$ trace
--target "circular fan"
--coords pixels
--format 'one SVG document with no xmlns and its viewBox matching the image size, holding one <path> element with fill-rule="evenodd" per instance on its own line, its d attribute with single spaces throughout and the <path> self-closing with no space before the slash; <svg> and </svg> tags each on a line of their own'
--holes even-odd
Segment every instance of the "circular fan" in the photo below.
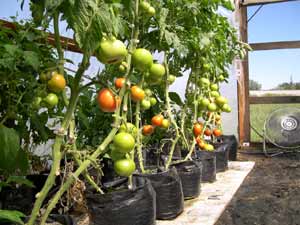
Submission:
<svg viewBox="0 0 300 225">
<path fill-rule="evenodd" d="M 296 108 L 288 107 L 287 108 L 283 108 L 273 111 L 268 117 L 265 122 L 264 129 L 265 127 L 265 134 L 268 140 L 275 145 L 281 148 L 298 148 L 300 145 L 300 109 Z"/>
</svg>

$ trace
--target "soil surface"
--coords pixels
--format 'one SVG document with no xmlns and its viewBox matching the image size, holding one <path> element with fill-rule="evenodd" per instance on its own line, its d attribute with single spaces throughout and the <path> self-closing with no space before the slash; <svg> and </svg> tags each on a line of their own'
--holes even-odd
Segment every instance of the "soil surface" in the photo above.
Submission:
<svg viewBox="0 0 300 225">
<path fill-rule="evenodd" d="M 239 154 L 238 160 L 243 161 L 255 161 L 256 163 L 254 168 L 248 176 L 218 221 L 215 225 L 300 225 L 300 154 L 287 154 L 271 158 L 267 158 L 262 155 Z"/>
</svg>

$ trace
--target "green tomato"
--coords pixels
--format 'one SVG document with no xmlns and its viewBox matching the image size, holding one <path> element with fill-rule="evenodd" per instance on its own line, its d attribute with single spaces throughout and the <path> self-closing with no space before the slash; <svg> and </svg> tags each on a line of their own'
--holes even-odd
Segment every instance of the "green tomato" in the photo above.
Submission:
<svg viewBox="0 0 300 225">
<path fill-rule="evenodd" d="M 210 103 L 207 107 L 209 111 L 214 112 L 217 110 L 217 105 L 214 103 Z"/>
<path fill-rule="evenodd" d="M 125 158 L 125 154 L 119 152 L 115 149 L 112 149 L 110 153 L 110 156 L 113 161 L 118 161 L 116 160 L 124 159 Z"/>
<path fill-rule="evenodd" d="M 220 96 L 216 98 L 216 103 L 220 106 L 222 106 L 228 102 L 228 101 L 225 97 L 221 96 Z"/>
<path fill-rule="evenodd" d="M 43 72 L 39 74 L 39 80 L 44 83 L 45 82 L 47 82 L 51 77 L 50 75 L 49 77 L 49 73 L 45 72 Z"/>
<path fill-rule="evenodd" d="M 207 87 L 211 84 L 210 83 L 209 79 L 205 78 L 200 78 L 200 82 L 199 80 L 201 86 L 206 87 Z"/>
<path fill-rule="evenodd" d="M 105 64 L 114 64 L 119 63 L 125 58 L 127 54 L 127 50 L 125 45 L 122 41 L 118 40 L 117 39 L 112 37 L 113 38 L 103 38 L 100 43 L 98 48 L 96 51 L 96 55 L 99 60 L 100 61 Z"/>
<path fill-rule="evenodd" d="M 43 100 L 47 105 L 48 108 L 52 108 L 57 105 L 59 100 L 56 94 L 53 93 L 49 93 Z"/>
<path fill-rule="evenodd" d="M 219 88 L 218 84 L 211 84 L 210 87 L 211 91 L 218 91 L 219 89 Z"/>
<path fill-rule="evenodd" d="M 206 63 L 204 64 L 203 65 L 203 69 L 205 70 L 209 70 L 211 68 L 210 64 Z"/>
<path fill-rule="evenodd" d="M 120 159 L 114 162 L 114 169 L 115 171 L 118 175 L 127 177 L 131 175 L 135 171 L 136 167 L 134 161 L 130 159 Z"/>
<path fill-rule="evenodd" d="M 42 103 L 42 98 L 40 97 L 35 97 L 32 103 L 32 107 L 35 109 L 39 109 L 40 107 L 41 101 Z"/>
<path fill-rule="evenodd" d="M 218 78 L 218 81 L 223 82 L 225 79 L 223 75 L 219 75 L 221 76 L 218 76 L 217 80 Z"/>
<path fill-rule="evenodd" d="M 144 99 L 141 101 L 141 105 L 142 109 L 146 110 L 150 109 L 151 105 L 151 104 L 150 100 Z"/>
<path fill-rule="evenodd" d="M 150 69 L 151 65 L 152 67 L 153 61 L 153 57 L 151 53 L 147 50 L 142 48 L 138 48 L 133 52 L 132 59 L 133 64 L 137 69 L 141 71 L 145 71 L 149 69 Z"/>
<path fill-rule="evenodd" d="M 156 11 L 154 7 L 149 7 L 148 11 L 147 12 L 148 15 L 150 16 L 154 16 L 156 12 Z"/>
<path fill-rule="evenodd" d="M 219 97 L 220 95 L 221 94 L 217 91 L 211 91 L 210 93 L 212 97 Z"/>
<path fill-rule="evenodd" d="M 149 97 L 152 96 L 152 91 L 148 88 L 144 90 L 147 97 L 148 95 Z"/>
<path fill-rule="evenodd" d="M 150 3 L 146 2 L 147 1 L 142 1 L 140 4 L 141 9 L 145 11 L 148 11 L 151 6 Z"/>
<path fill-rule="evenodd" d="M 130 133 L 133 137 L 136 137 L 137 133 L 137 129 L 135 125 L 131 123 L 127 122 L 125 126 L 124 122 L 120 127 L 119 129 L 119 133 L 124 132 L 126 132 Z"/>
<path fill-rule="evenodd" d="M 169 84 L 173 84 L 176 78 L 175 76 L 170 74 L 167 79 L 167 80 Z"/>
<path fill-rule="evenodd" d="M 124 73 L 126 70 L 125 66 L 121 64 L 119 67 L 119 71 Z"/>
<path fill-rule="evenodd" d="M 200 105 L 207 107 L 210 103 L 209 99 L 207 98 L 202 98 L 202 101 L 201 99 Z"/>
<path fill-rule="evenodd" d="M 157 102 L 156 98 L 152 97 L 151 96 L 150 101 L 151 106 L 153 106 L 157 104 Z"/>
<path fill-rule="evenodd" d="M 125 153 L 124 154 L 129 152 L 132 151 L 135 145 L 135 141 L 133 136 L 129 133 L 125 132 L 121 132 L 116 135 L 115 136 L 113 140 L 114 146 L 116 147 L 116 151 L 123 153 Z"/>
<path fill-rule="evenodd" d="M 165 72 L 165 68 L 164 66 L 160 64 L 154 63 L 151 67 L 149 73 L 150 71 L 150 77 L 148 77 L 152 80 L 157 80 L 162 79 L 162 78 L 165 74 L 166 70 Z"/>
<path fill-rule="evenodd" d="M 222 107 L 222 111 L 230 113 L 231 112 L 231 108 L 226 102 Z"/>
</svg>

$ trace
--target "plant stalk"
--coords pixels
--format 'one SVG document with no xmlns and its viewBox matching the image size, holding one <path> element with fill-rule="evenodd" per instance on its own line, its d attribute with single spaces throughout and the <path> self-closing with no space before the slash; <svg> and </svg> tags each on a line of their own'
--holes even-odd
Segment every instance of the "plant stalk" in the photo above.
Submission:
<svg viewBox="0 0 300 225">
<path fill-rule="evenodd" d="M 61 197 L 69 188 L 82 172 L 87 169 L 90 164 L 97 159 L 98 156 L 104 152 L 107 147 L 112 141 L 114 137 L 117 132 L 121 122 L 120 112 L 121 108 L 119 106 L 114 115 L 115 119 L 113 127 L 114 127 L 102 143 L 96 150 L 88 159 L 84 160 L 77 170 L 73 173 L 73 177 L 71 175 L 56 193 L 54 197 L 50 200 L 47 208 L 41 220 L 41 225 L 44 225 L 49 215 Z M 128 67 L 125 75 L 126 83 L 131 69 L 131 64 L 132 52 L 136 49 L 137 40 L 139 32 L 138 27 L 138 14 L 139 0 L 136 0 L 135 19 L 134 17 L 135 25 L 132 30 L 131 41 L 130 40 L 129 53 L 127 59 L 127 63 Z M 78 84 L 72 91 L 79 90 L 79 81 L 85 70 L 83 67 L 79 67 L 74 79 L 74 84 Z M 120 97 L 122 101 L 126 90 L 125 84 L 120 91 Z"/>
<path fill-rule="evenodd" d="M 165 167 L 166 171 L 169 167 L 172 161 L 172 160 L 176 145 L 180 137 L 178 125 L 177 124 L 173 114 L 172 115 L 171 109 L 169 93 L 169 85 L 168 80 L 169 72 L 168 59 L 167 61 L 168 55 L 165 51 L 164 58 L 164 63 L 166 71 L 165 78 L 165 82 L 166 87 L 165 88 L 166 106 L 167 113 L 172 125 L 174 126 L 175 130 L 175 139 L 174 139 L 170 142 L 172 143 L 169 154 L 167 162 Z"/>
</svg>

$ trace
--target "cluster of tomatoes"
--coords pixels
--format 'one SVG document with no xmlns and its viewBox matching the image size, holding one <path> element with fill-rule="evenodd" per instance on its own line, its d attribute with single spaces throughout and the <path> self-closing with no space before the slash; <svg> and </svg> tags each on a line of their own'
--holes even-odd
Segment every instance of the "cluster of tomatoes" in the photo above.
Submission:
<svg viewBox="0 0 300 225">
<path fill-rule="evenodd" d="M 204 94 L 198 97 L 198 101 L 199 109 L 201 111 L 218 112 L 217 111 L 227 112 L 231 112 L 231 108 L 228 104 L 228 100 L 220 94 L 219 89 L 219 85 L 215 83 L 211 83 L 209 79 L 207 78 L 200 78 L 199 82 L 198 83 L 199 87 L 203 89 L 203 90 L 207 90 Z M 225 79 L 222 77 L 218 78 L 221 79 Z"/>
<path fill-rule="evenodd" d="M 205 141 L 205 137 L 208 138 L 212 137 L 212 136 L 216 137 L 220 137 L 222 135 L 222 131 L 221 129 L 216 127 L 213 129 L 210 128 L 211 125 L 209 124 L 204 125 L 203 123 L 198 122 L 193 125 L 193 133 L 195 137 L 197 145 L 201 149 L 209 151 L 213 151 L 214 150 L 214 146 L 210 144 Z M 214 124 L 219 123 L 221 122 L 221 118 L 219 114 L 214 115 L 214 117 L 215 117 L 213 121 Z M 211 115 L 210 113 L 209 117 Z"/>
<path fill-rule="evenodd" d="M 145 1 L 142 1 L 140 4 L 140 6 L 142 10 L 145 14 L 150 16 L 154 16 L 156 12 L 155 8 L 150 5 L 151 4 Z"/>
<path fill-rule="evenodd" d="M 226 98 L 220 94 L 218 82 L 224 82 L 224 78 L 221 74 L 214 82 L 207 78 L 203 77 L 199 79 L 197 85 L 201 89 L 201 93 L 198 97 L 197 102 L 198 100 L 198 110 L 204 119 L 204 123 L 200 123 L 198 122 L 194 124 L 193 129 L 193 133 L 195 137 L 197 144 L 199 148 L 204 150 L 213 151 L 214 149 L 213 145 L 209 144 L 206 140 L 214 137 L 218 137 L 222 135 L 221 124 L 221 112 L 231 112 L 231 109 Z"/>
<path fill-rule="evenodd" d="M 151 125 L 144 125 L 142 129 L 142 131 L 143 135 L 147 136 L 151 135 L 154 131 L 156 127 L 160 127 L 165 129 L 169 128 L 170 124 L 170 121 L 168 119 L 164 118 L 164 116 L 160 114 L 153 116 L 151 120 Z"/>
<path fill-rule="evenodd" d="M 59 100 L 57 94 L 64 90 L 66 86 L 66 81 L 63 75 L 58 73 L 57 71 L 51 71 L 53 72 L 41 73 L 39 77 L 39 78 L 42 83 L 46 83 L 47 85 L 47 92 L 46 96 L 39 96 L 34 99 L 33 103 L 33 107 L 36 108 L 40 108 L 41 106 L 45 106 L 49 108 L 53 108 L 54 107 L 58 104 Z"/>
</svg>

